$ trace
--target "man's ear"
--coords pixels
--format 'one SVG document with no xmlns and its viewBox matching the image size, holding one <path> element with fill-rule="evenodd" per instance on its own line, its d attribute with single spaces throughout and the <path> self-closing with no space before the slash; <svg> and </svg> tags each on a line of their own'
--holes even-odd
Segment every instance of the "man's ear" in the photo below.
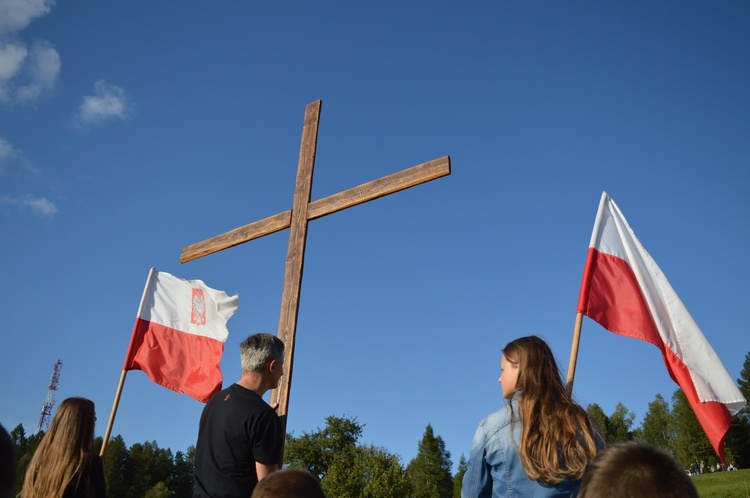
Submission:
<svg viewBox="0 0 750 498">
<path fill-rule="evenodd" d="M 273 373 L 277 367 L 278 366 L 278 362 L 276 359 L 272 359 L 268 364 L 268 368 L 270 373 Z"/>
</svg>

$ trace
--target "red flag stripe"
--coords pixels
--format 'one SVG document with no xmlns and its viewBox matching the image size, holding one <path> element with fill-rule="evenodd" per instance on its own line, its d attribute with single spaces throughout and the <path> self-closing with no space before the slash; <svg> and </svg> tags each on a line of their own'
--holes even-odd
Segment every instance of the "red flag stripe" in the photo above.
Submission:
<svg viewBox="0 0 750 498">
<path fill-rule="evenodd" d="M 184 393 L 204 403 L 221 388 L 223 380 L 221 370 L 216 367 L 220 362 L 224 347 L 223 342 L 204 336 L 186 333 L 152 322 L 137 318 L 131 356 L 126 358 L 124 370 L 138 369 L 144 371 L 152 381 L 178 393 Z"/>
<path fill-rule="evenodd" d="M 628 263 L 621 258 L 590 248 L 589 259 L 591 268 L 587 295 L 588 300 L 579 310 L 612 332 L 650 342 L 661 349 L 664 345 L 645 301 L 636 277 Z"/>
</svg>

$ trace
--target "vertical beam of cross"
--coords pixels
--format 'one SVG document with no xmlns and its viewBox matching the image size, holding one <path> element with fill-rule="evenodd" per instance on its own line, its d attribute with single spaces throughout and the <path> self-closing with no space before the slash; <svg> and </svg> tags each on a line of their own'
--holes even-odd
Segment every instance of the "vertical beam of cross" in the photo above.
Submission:
<svg viewBox="0 0 750 498">
<path fill-rule="evenodd" d="M 293 202 L 289 241 L 285 269 L 280 316 L 277 335 L 285 344 L 284 374 L 277 389 L 273 391 L 272 403 L 279 403 L 278 413 L 282 421 L 282 427 L 286 428 L 286 420 L 293 367 L 296 328 L 299 306 L 308 220 L 308 207 L 311 199 L 312 179 L 317 143 L 317 136 L 321 106 L 321 100 L 307 105 L 305 113 L 300 149 L 295 191 Z"/>
</svg>

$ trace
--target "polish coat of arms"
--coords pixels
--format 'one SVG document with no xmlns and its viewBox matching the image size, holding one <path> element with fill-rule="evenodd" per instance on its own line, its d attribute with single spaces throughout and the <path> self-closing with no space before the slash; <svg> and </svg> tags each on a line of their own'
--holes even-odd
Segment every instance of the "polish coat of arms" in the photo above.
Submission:
<svg viewBox="0 0 750 498">
<path fill-rule="evenodd" d="M 192 290 L 191 323 L 199 326 L 206 325 L 206 300 L 202 289 L 193 288 Z"/>
</svg>

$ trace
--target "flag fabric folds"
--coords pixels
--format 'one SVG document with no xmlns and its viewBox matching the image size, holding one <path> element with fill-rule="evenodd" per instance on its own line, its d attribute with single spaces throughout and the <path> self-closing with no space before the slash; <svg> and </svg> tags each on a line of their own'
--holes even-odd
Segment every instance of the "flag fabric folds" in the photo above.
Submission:
<svg viewBox="0 0 750 498">
<path fill-rule="evenodd" d="M 207 402 L 210 397 L 221 389 L 222 377 L 220 362 L 228 332 L 226 323 L 238 308 L 238 296 L 228 296 L 225 292 L 211 288 L 200 280 L 184 280 L 152 268 L 149 274 L 123 368 L 123 370 L 143 370 L 152 381 L 178 393 L 184 393 L 202 402 Z"/>
<path fill-rule="evenodd" d="M 659 268 L 638 240 L 614 201 L 604 192 L 601 199 L 588 251 L 579 297 L 578 310 L 612 332 L 652 343 L 660 349 L 669 374 L 684 392 L 696 416 L 717 454 L 724 460 L 723 441 L 730 424 L 731 417 L 745 405 L 746 401 L 715 352 Z"/>
</svg>

